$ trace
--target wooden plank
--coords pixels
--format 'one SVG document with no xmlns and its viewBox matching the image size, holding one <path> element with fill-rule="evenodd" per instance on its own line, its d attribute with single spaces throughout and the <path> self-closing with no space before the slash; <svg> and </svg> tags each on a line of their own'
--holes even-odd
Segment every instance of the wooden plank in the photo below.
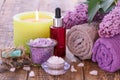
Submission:
<svg viewBox="0 0 120 80">
<path fill-rule="evenodd" d="M 4 5 L 5 1 L 6 0 L 0 0 L 0 9 L 1 11 L 1 7 Z"/>
<path fill-rule="evenodd" d="M 27 80 L 27 77 L 24 76 L 27 76 L 27 72 L 22 70 L 19 70 L 15 72 L 10 72 L 0 73 L 0 80 Z"/>
<path fill-rule="evenodd" d="M 77 65 L 79 63 L 74 63 L 71 65 L 75 65 L 75 68 L 79 71 L 75 72 L 71 72 L 70 69 L 63 75 L 57 76 L 53 76 L 46 73 L 41 67 L 39 68 L 34 68 L 34 71 L 36 75 L 35 78 L 32 78 L 28 77 L 28 80 L 84 80 L 83 77 L 83 69 L 82 68 L 78 68 Z"/>
<path fill-rule="evenodd" d="M 0 44 L 2 44 L 0 47 L 1 49 L 3 44 L 5 45 L 10 43 L 10 41 L 13 41 L 13 37 L 12 38 L 11 36 L 12 35 L 13 36 L 13 17 L 15 14 L 26 11 L 32 11 L 36 9 L 34 9 L 36 6 L 36 2 L 33 0 L 29 2 L 29 0 L 6 0 L 6 1 L 2 7 L 1 6 L 0 17 L 1 21 L 0 22 L 0 35 L 1 33 L 0 38 Z M 8 35 L 10 33 L 12 34 L 10 36 L 9 37 Z"/>
<path fill-rule="evenodd" d="M 34 71 L 35 75 L 35 77 L 29 77 L 29 73 L 28 72 L 28 76 L 27 80 L 39 80 L 37 78 L 39 70 L 39 68 L 37 67 L 32 67 L 32 70 L 30 71 Z"/>
<path fill-rule="evenodd" d="M 119 80 L 120 78 L 120 72 L 119 71 L 114 73 L 110 73 L 102 70 L 98 67 L 97 63 L 93 63 L 92 61 L 88 60 L 83 62 L 85 62 L 84 72 L 85 76 L 84 75 L 85 80 Z M 97 70 L 98 71 L 98 75 L 96 76 L 90 75 L 89 72 L 93 70 Z"/>
<path fill-rule="evenodd" d="M 13 45 L 13 29 L 12 18 L 14 14 L 19 12 L 19 11 L 18 7 L 15 7 L 21 5 L 21 0 L 19 0 L 19 3 L 18 0 L 6 0 L 6 1 L 2 7 L 0 13 L 0 20 L 1 18 L 0 25 L 0 31 L 3 31 L 1 32 L 0 33 L 0 44 L 3 46 L 0 46 L 0 48 L 6 48 L 14 46 Z M 8 72 L 0 74 L 0 80 L 27 80 L 27 75 L 28 75 L 26 71 L 20 70 L 18 71 L 17 71 L 13 73 L 8 71 Z"/>
</svg>

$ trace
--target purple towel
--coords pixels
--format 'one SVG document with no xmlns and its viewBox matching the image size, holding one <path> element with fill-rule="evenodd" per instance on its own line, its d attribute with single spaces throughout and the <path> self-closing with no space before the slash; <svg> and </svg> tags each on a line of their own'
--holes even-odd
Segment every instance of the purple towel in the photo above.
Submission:
<svg viewBox="0 0 120 80">
<path fill-rule="evenodd" d="M 93 48 L 93 52 L 92 59 L 94 62 L 98 62 L 99 67 L 106 71 L 113 72 L 114 72 L 120 69 L 120 35 L 116 35 L 118 36 L 115 36 L 111 38 L 99 38 L 95 43 Z"/>
</svg>

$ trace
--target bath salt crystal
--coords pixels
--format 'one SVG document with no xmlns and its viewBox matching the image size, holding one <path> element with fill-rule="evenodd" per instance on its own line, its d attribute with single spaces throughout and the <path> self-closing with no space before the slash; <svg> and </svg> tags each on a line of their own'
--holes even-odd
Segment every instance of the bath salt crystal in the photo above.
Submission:
<svg viewBox="0 0 120 80">
<path fill-rule="evenodd" d="M 92 70 L 94 71 L 90 71 L 89 74 L 94 75 L 98 75 L 98 71 L 96 70 Z"/>
<path fill-rule="evenodd" d="M 71 72 L 77 72 L 77 71 L 72 64 L 71 68 Z"/>
<path fill-rule="evenodd" d="M 31 69 L 29 66 L 25 66 L 24 65 L 23 70 L 28 71 L 32 70 Z"/>
<path fill-rule="evenodd" d="M 15 72 L 16 68 L 10 68 L 11 73 L 12 72 Z"/>
<path fill-rule="evenodd" d="M 51 56 L 53 57 L 50 57 L 47 61 L 52 64 L 61 64 L 65 62 L 63 58 L 55 56 Z"/>
<path fill-rule="evenodd" d="M 35 77 L 35 75 L 34 71 L 30 71 L 29 73 L 29 77 Z"/>
<path fill-rule="evenodd" d="M 53 53 L 54 47 L 57 43 L 58 42 L 53 39 L 47 38 L 38 38 L 34 40 L 30 40 L 30 42 L 28 44 L 30 48 L 31 52 L 31 56 L 32 60 L 35 64 L 42 64 L 42 63 L 47 61 L 49 57 L 51 57 Z"/>
<path fill-rule="evenodd" d="M 36 47 L 42 46 L 45 47 L 43 46 L 48 46 L 52 44 L 54 44 L 54 42 L 49 38 L 45 39 L 47 38 L 38 38 L 34 40 L 31 39 L 29 42 L 29 45 Z"/>
<path fill-rule="evenodd" d="M 77 62 L 77 60 L 76 59 L 72 59 L 71 62 Z"/>
<path fill-rule="evenodd" d="M 84 67 L 84 63 L 80 63 L 76 66 L 80 67 Z"/>
</svg>

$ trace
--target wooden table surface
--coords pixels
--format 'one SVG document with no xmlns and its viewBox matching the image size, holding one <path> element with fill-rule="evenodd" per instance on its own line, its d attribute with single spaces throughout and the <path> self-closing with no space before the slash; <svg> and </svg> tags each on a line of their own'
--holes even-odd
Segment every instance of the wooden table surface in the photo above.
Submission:
<svg viewBox="0 0 120 80">
<path fill-rule="evenodd" d="M 69 69 L 66 73 L 66 74 L 59 76 L 52 76 L 44 72 L 44 70 L 40 67 L 34 67 L 31 69 L 35 71 L 35 76 L 34 78 L 30 78 L 28 75 L 29 72 L 21 70 L 19 70 L 13 73 L 8 71 L 9 72 L 1 73 L 0 74 L 0 80 L 120 80 L 120 71 L 118 71 L 115 73 L 111 73 L 103 71 L 96 65 L 98 64 L 91 62 L 93 61 L 88 60 L 86 61 L 81 61 L 86 65 L 83 67 L 77 67 L 76 65 L 80 62 L 74 63 L 70 63 L 76 67 L 75 68 L 79 71 L 75 72 L 71 72 Z M 39 10 L 43 10 L 53 12 L 55 7 L 57 2 L 55 2 L 56 0 L 23 0 L 0 0 L 0 49 L 8 48 L 13 46 L 13 27 L 12 18 L 15 14 L 26 11 L 34 11 L 38 6 L 39 8 Z M 63 12 L 67 10 L 67 9 L 71 9 L 77 1 L 77 0 L 58 0 L 59 2 L 61 1 L 62 7 L 64 7 L 64 8 Z M 98 71 L 98 75 L 96 76 L 90 75 L 89 72 L 93 70 L 97 70 Z M 67 2 L 62 2 L 65 1 Z M 39 7 L 38 5 L 39 3 Z M 50 2 L 47 2 L 48 1 Z"/>
</svg>

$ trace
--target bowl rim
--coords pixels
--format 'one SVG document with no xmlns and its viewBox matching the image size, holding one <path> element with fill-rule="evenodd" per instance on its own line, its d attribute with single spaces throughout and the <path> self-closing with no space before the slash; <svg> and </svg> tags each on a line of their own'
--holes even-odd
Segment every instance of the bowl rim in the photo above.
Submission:
<svg viewBox="0 0 120 80">
<path fill-rule="evenodd" d="M 27 44 L 29 47 L 36 48 L 44 48 L 51 47 L 55 47 L 56 46 L 58 42 L 54 39 L 49 38 L 54 42 L 55 43 L 51 45 L 41 46 L 33 46 L 28 43 L 30 42 L 27 42 Z M 44 38 L 47 39 L 48 39 L 48 38 Z"/>
</svg>

